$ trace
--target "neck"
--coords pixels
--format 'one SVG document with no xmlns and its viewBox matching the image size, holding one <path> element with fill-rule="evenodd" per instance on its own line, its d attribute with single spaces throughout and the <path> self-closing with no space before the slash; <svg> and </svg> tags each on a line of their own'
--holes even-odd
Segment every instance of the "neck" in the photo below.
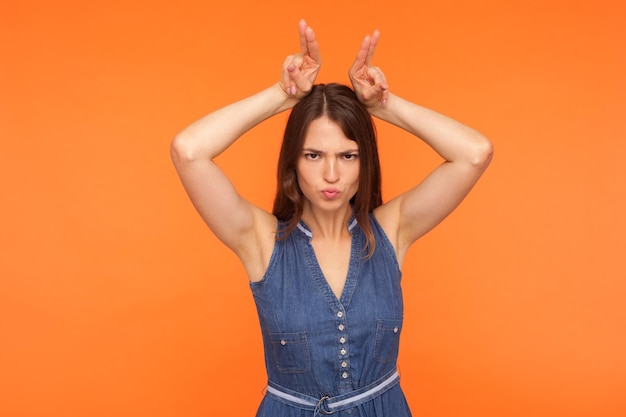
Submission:
<svg viewBox="0 0 626 417">
<path fill-rule="evenodd" d="M 328 211 L 314 210 L 309 206 L 305 204 L 302 216 L 302 219 L 310 229 L 314 238 L 337 240 L 349 235 L 348 224 L 352 214 L 352 207 L 348 206 L 344 209 L 333 211 Z"/>
</svg>

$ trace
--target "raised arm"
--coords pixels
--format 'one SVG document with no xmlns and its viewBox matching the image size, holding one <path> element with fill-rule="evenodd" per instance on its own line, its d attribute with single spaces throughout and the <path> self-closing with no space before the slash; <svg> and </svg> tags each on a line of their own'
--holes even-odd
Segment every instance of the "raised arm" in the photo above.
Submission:
<svg viewBox="0 0 626 417">
<path fill-rule="evenodd" d="M 380 69 L 370 64 L 379 38 L 379 32 L 373 34 L 365 38 L 349 74 L 354 88 L 359 98 L 368 108 L 372 115 L 406 130 L 421 139 L 443 158 L 444 162 L 417 185 L 377 209 L 376 215 L 395 246 L 400 262 L 411 244 L 438 224 L 456 208 L 472 188 L 490 163 L 493 151 L 491 142 L 477 131 L 448 117 L 403 99 L 390 92 L 384 75 Z"/>
<path fill-rule="evenodd" d="M 300 98 L 308 94 L 315 80 L 321 64 L 317 42 L 313 31 L 303 19 L 299 24 L 300 53 L 287 57 L 283 65 L 280 81 L 254 95 L 215 111 L 194 122 L 179 133 L 174 139 L 171 146 L 171 157 L 187 193 L 198 212 L 217 237 L 240 257 L 251 279 L 259 278 L 269 260 L 265 242 L 272 242 L 277 221 L 271 214 L 254 206 L 239 195 L 229 180 L 213 160 L 247 131 L 264 120 L 294 106 Z"/>
</svg>

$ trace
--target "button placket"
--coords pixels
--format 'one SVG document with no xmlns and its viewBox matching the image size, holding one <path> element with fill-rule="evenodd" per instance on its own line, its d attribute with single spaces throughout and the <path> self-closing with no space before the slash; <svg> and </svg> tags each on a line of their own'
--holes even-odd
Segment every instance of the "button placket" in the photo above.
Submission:
<svg viewBox="0 0 626 417">
<path fill-rule="evenodd" d="M 337 328 L 339 331 L 339 336 L 338 340 L 339 344 L 339 350 L 340 356 L 339 360 L 340 378 L 344 380 L 347 380 L 349 376 L 349 360 L 347 346 L 348 337 L 346 332 L 345 315 L 343 311 L 339 310 L 337 313 L 338 321 Z"/>
</svg>

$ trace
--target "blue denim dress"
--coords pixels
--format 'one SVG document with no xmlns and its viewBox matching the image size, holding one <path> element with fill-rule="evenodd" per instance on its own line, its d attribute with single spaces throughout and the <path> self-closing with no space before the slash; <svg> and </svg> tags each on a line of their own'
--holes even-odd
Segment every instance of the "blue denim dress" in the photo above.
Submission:
<svg viewBox="0 0 626 417">
<path fill-rule="evenodd" d="M 319 399 L 344 395 L 368 386 L 395 371 L 403 316 L 403 303 L 400 283 L 401 275 L 393 247 L 374 216 L 369 215 L 376 242 L 375 252 L 369 259 L 365 257 L 365 236 L 354 217 L 349 222 L 352 244 L 349 270 L 341 298 L 337 299 L 324 277 L 311 244 L 312 233 L 302 220 L 289 236 L 276 242 L 268 268 L 262 280 L 250 284 L 258 312 L 264 345 L 268 387 L 275 386 L 287 391 Z M 396 383 L 382 394 L 344 410 L 332 414 L 337 417 L 403 417 L 411 415 L 400 385 Z M 267 391 L 257 412 L 257 417 L 310 417 L 321 413 L 308 408 L 286 403 Z"/>
</svg>

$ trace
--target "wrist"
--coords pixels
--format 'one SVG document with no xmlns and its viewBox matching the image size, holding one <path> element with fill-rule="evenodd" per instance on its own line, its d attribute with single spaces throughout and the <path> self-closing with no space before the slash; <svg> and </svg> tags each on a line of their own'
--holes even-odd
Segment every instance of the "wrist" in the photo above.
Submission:
<svg viewBox="0 0 626 417">
<path fill-rule="evenodd" d="M 293 95 L 289 95 L 284 89 L 280 82 L 276 82 L 270 89 L 276 96 L 278 101 L 277 112 L 281 112 L 292 108 L 298 103 L 299 99 Z"/>
<path fill-rule="evenodd" d="M 372 116 L 382 120 L 388 120 L 393 108 L 396 97 L 389 93 L 384 102 L 380 101 L 373 106 L 367 108 L 369 112 Z"/>
</svg>

